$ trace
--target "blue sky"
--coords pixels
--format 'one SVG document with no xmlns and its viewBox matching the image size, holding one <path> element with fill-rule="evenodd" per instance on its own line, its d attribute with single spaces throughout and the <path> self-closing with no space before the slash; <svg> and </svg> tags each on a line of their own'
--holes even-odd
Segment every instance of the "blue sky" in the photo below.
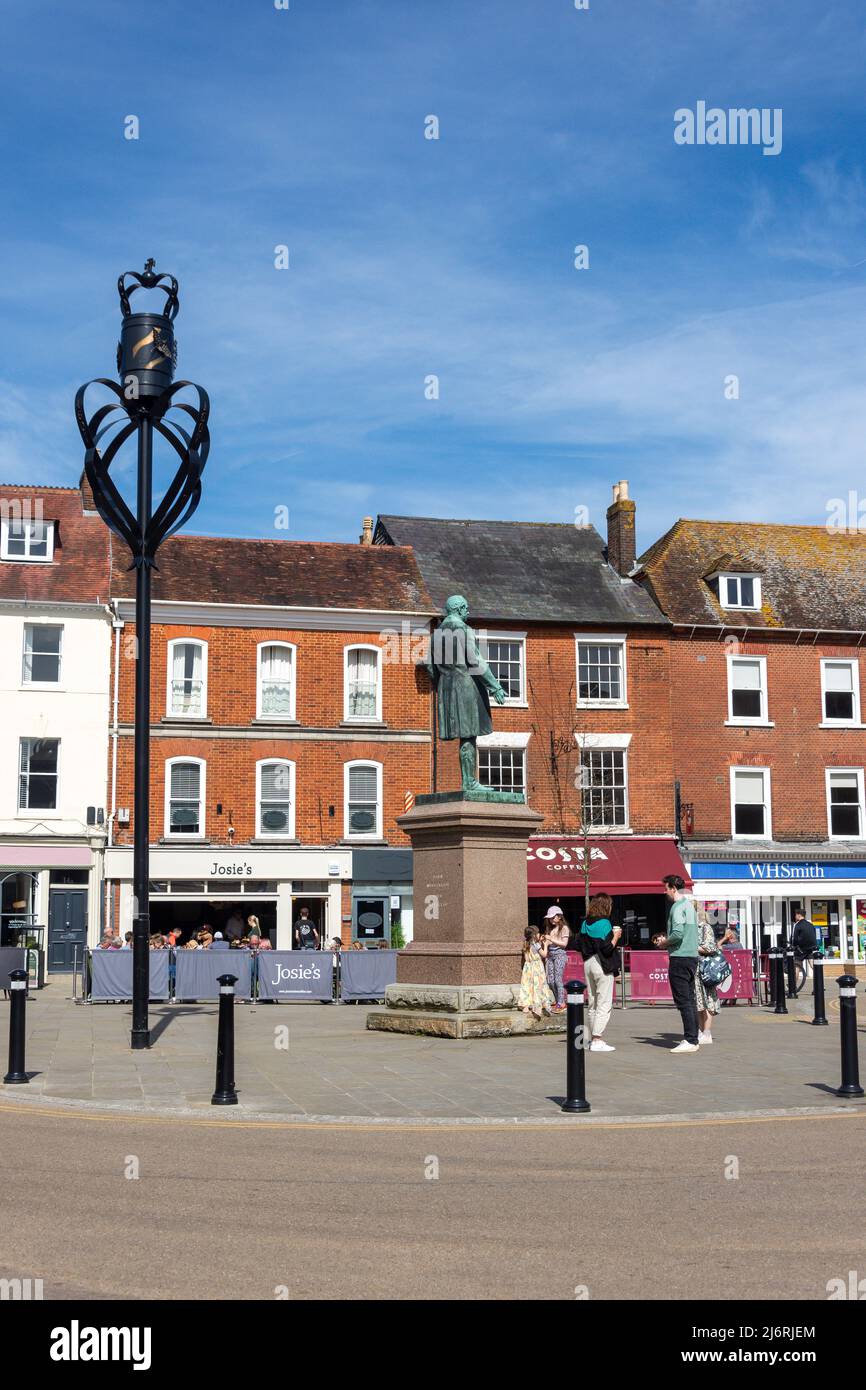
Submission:
<svg viewBox="0 0 866 1390">
<path fill-rule="evenodd" d="M 267 0 L 153 0 L 146 8 L 109 3 L 4 3 L 0 321 L 6 350 L 0 362 L 0 481 L 76 482 L 82 458 L 71 402 L 81 380 L 112 373 L 118 322 L 115 277 L 150 256 L 180 278 L 179 370 L 212 393 L 212 449 L 194 532 L 273 535 L 275 508 L 289 507 L 289 538 L 355 540 L 366 512 L 571 521 L 579 506 L 602 531 L 612 481 L 627 477 L 638 504 L 639 546 L 646 546 L 679 515 L 823 523 L 829 499 L 865 489 L 863 435 L 866 371 L 865 9 L 844 0 L 591 0 L 588 12 L 568 0 L 297 0 L 284 12 Z M 678 146 L 673 139 L 675 109 L 707 105 L 782 108 L 783 149 L 773 158 L 753 146 Z M 574 270 L 574 245 L 589 245 L 590 269 Z M 290 270 L 274 269 L 274 246 L 289 246 Z M 139 117 L 140 139 L 124 140 L 124 118 Z M 439 376 L 440 399 L 425 400 L 425 377 Z M 426 116 L 438 116 L 440 140 L 424 139 Z M 725 399 L 725 377 L 739 377 L 739 400 Z"/>
</svg>

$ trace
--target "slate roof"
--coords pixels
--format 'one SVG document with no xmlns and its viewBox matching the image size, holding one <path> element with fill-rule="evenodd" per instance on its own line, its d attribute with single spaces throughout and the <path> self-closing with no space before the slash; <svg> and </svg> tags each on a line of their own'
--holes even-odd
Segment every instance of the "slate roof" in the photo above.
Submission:
<svg viewBox="0 0 866 1390">
<path fill-rule="evenodd" d="M 471 617 L 477 620 L 539 621 L 584 625 L 668 624 L 649 595 L 631 580 L 623 580 L 607 562 L 604 541 L 592 526 L 411 517 L 380 515 L 374 535 L 377 549 L 390 545 L 412 545 L 428 591 L 438 610 L 450 595 L 461 592 L 469 602 Z"/>
<path fill-rule="evenodd" d="M 681 519 L 639 558 L 636 573 L 672 622 L 780 629 L 866 632 L 866 534 L 811 526 L 690 520 Z M 754 612 L 723 609 L 705 579 L 717 569 L 748 571 L 761 575 L 762 609 Z"/>
<path fill-rule="evenodd" d="M 428 614 L 434 610 L 411 551 L 403 546 L 392 550 L 356 544 L 205 537 L 183 534 L 168 539 L 159 550 L 153 582 L 153 599 L 190 602 L 391 611 Z M 115 542 L 111 596 L 133 598 L 135 591 L 134 573 L 128 570 L 129 557 L 124 548 Z"/>
</svg>

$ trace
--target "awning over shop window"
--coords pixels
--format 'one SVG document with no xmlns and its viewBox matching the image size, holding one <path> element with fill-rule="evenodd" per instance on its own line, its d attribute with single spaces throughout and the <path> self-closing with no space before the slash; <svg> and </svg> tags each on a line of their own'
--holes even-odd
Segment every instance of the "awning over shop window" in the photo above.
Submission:
<svg viewBox="0 0 866 1390">
<path fill-rule="evenodd" d="M 670 873 L 681 876 L 689 889 L 693 885 L 673 838 L 599 837 L 588 840 L 591 865 L 590 893 L 604 892 L 615 895 L 664 893 L 662 878 Z M 534 837 L 529 840 L 528 859 L 528 891 L 530 897 L 584 896 L 584 843 L 580 837 Z"/>
</svg>

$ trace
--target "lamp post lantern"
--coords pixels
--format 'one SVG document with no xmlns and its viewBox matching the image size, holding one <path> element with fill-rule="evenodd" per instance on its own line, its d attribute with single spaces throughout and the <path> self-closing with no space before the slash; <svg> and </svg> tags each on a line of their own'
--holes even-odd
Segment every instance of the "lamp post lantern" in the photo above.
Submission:
<svg viewBox="0 0 866 1390">
<path fill-rule="evenodd" d="M 146 262 L 143 272 L 125 272 L 118 280 L 122 322 L 117 354 L 118 382 L 102 377 L 83 385 L 75 395 L 75 418 L 85 447 L 84 469 L 102 520 L 128 546 L 136 576 L 135 618 L 136 646 L 134 761 L 133 940 L 133 1001 L 131 1043 L 133 1051 L 150 1046 L 148 1015 L 149 983 L 149 881 L 151 578 L 160 544 L 185 524 L 198 505 L 201 494 L 201 476 L 209 450 L 209 398 L 204 390 L 188 381 L 173 382 L 176 354 L 174 322 L 179 309 L 178 282 L 172 275 L 156 273 L 153 259 Z M 121 447 L 137 434 L 137 483 L 135 511 L 128 506 L 109 471 Z M 169 442 L 181 462 L 154 511 L 153 502 L 153 432 Z M 131 312 L 130 296 L 141 289 L 162 291 L 166 297 L 162 312 Z M 84 399 L 89 386 L 106 387 L 118 400 L 98 407 L 88 418 Z M 189 386 L 197 393 L 197 405 L 174 400 L 176 393 Z M 170 414 L 181 411 L 180 421 Z"/>
</svg>

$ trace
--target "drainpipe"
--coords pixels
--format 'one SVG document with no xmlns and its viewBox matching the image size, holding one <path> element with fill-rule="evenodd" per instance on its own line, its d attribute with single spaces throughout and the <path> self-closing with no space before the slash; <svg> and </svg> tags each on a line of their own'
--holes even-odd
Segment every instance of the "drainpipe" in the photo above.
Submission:
<svg viewBox="0 0 866 1390">
<path fill-rule="evenodd" d="M 116 603 L 110 600 L 108 607 L 112 617 L 112 627 L 115 637 L 113 694 L 111 726 L 112 760 L 110 808 L 107 824 L 106 848 L 113 846 L 113 834 L 116 811 L 119 692 L 118 688 L 121 633 L 125 623 L 119 618 Z M 110 884 L 106 874 L 104 881 L 103 906 L 103 928 L 112 921 L 110 897 Z"/>
<path fill-rule="evenodd" d="M 113 846 L 113 835 L 116 807 L 117 768 L 119 726 L 118 720 L 119 708 L 119 670 L 121 633 L 125 625 L 118 615 L 116 604 L 112 602 L 109 606 L 112 612 L 112 626 L 115 636 L 114 670 L 111 733 L 112 749 L 111 797 L 110 811 L 108 822 L 108 846 Z"/>
</svg>

